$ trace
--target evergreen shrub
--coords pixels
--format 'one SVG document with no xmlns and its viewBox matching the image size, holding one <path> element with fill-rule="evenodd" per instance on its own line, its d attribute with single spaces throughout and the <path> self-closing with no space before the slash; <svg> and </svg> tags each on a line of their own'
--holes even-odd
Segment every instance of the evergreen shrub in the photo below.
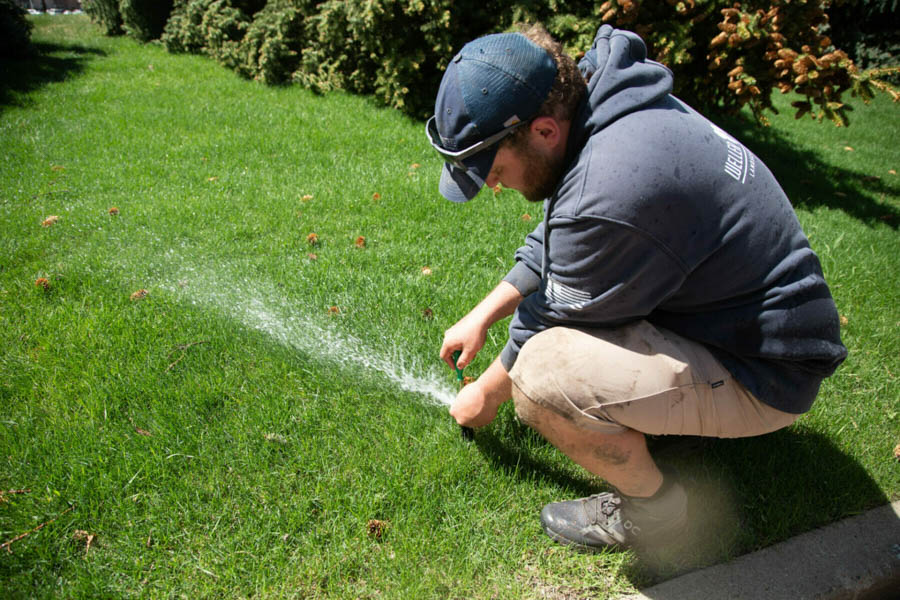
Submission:
<svg viewBox="0 0 900 600">
<path fill-rule="evenodd" d="M 119 4 L 119 0 L 82 0 L 82 8 L 92 21 L 102 27 L 106 35 L 120 35 L 124 33 L 122 16 L 120 12 Z"/>
<path fill-rule="evenodd" d="M 0 0 L 0 57 L 19 57 L 27 54 L 30 48 L 30 38 L 33 25 L 26 17 L 26 12 L 12 0 Z"/>
<path fill-rule="evenodd" d="M 247 15 L 239 9 L 232 6 L 231 0 L 214 0 L 209 5 L 203 16 L 201 23 L 201 29 L 205 37 L 205 53 L 224 66 L 236 70 L 241 63 L 240 52 L 240 45 L 251 22 Z"/>
<path fill-rule="evenodd" d="M 169 52 L 176 53 L 204 53 L 205 37 L 201 29 L 203 15 L 212 0 L 175 0 L 173 8 L 160 39 Z"/>
<path fill-rule="evenodd" d="M 263 10 L 255 15 L 242 41 L 240 51 L 241 62 L 238 67 L 239 73 L 247 77 L 262 81 L 268 84 L 278 84 L 288 82 L 300 63 L 305 34 L 305 15 L 311 12 L 314 0 L 310 0 L 309 5 L 303 8 L 296 6 L 289 0 L 270 0 Z"/>
<path fill-rule="evenodd" d="M 497 23 L 496 16 L 505 12 L 490 2 L 462 0 L 327 0 L 312 7 L 313 11 L 306 17 L 304 46 L 301 50 L 301 60 L 291 79 L 319 92 L 339 88 L 359 93 L 372 94 L 385 104 L 417 116 L 423 116 L 432 110 L 435 93 L 444 69 L 453 55 L 464 43 L 478 36 L 503 27 L 504 23 Z"/>
<path fill-rule="evenodd" d="M 231 0 L 176 0 L 172 13 L 160 39 L 170 52 L 186 52 L 206 54 L 228 68 L 239 70 L 243 62 L 240 53 L 240 44 L 250 24 L 250 18 L 241 10 L 233 5 Z"/>
<path fill-rule="evenodd" d="M 770 100 L 774 91 L 800 95 L 793 103 L 798 118 L 808 113 L 820 119 L 829 119 L 839 126 L 847 123 L 849 109 L 841 100 L 844 93 L 860 94 L 867 101 L 875 88 L 897 94 L 871 73 L 861 72 L 844 50 L 837 48 L 827 33 L 828 16 L 825 9 L 832 3 L 827 0 L 751 0 L 743 2 L 716 0 L 606 0 L 593 8 L 589 6 L 562 17 L 551 13 L 552 2 L 543 4 L 536 17 L 546 19 L 552 33 L 565 42 L 583 40 L 585 30 L 591 29 L 598 21 L 634 31 L 647 42 L 650 57 L 669 66 L 675 74 L 675 94 L 702 110 L 721 109 L 733 111 L 747 105 L 760 122 L 766 123 L 765 110 L 775 111 Z"/>
<path fill-rule="evenodd" d="M 142 42 L 158 39 L 162 33 L 173 7 L 173 0 L 120 0 L 119 9 L 122 20 L 123 28 L 128 34 Z"/>
<path fill-rule="evenodd" d="M 897 94 L 873 73 L 861 71 L 828 35 L 828 0 L 610 0 L 588 3 L 572 3 L 561 0 L 521 0 L 512 3 L 486 0 L 271 0 L 257 12 L 262 0 L 178 0 L 162 39 L 171 51 L 203 52 L 246 76 L 270 83 L 293 81 L 317 91 L 340 89 L 374 96 L 382 102 L 419 118 L 430 113 L 443 70 L 453 55 L 465 42 L 484 34 L 507 30 L 516 22 L 542 22 L 575 58 L 589 48 L 599 25 L 606 23 L 639 33 L 648 45 L 649 56 L 675 71 L 676 94 L 701 110 L 736 110 L 747 105 L 762 123 L 775 90 L 800 96 L 794 104 L 798 116 L 806 113 L 844 125 L 848 110 L 841 100 L 843 93 L 861 93 L 867 99 L 876 87 Z"/>
</svg>

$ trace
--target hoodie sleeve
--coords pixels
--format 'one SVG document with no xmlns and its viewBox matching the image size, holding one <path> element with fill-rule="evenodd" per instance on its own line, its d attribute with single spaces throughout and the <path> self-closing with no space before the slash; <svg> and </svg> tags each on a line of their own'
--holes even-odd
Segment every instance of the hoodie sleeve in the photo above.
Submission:
<svg viewBox="0 0 900 600">
<path fill-rule="evenodd" d="M 667 248 L 647 233 L 622 223 L 600 218 L 569 220 L 551 227 L 550 268 L 539 289 L 527 296 L 519 306 L 510 324 L 508 342 L 501 354 L 501 362 L 508 371 L 514 364 L 521 348 L 531 336 L 550 327 L 561 325 L 593 327 L 616 326 L 645 317 L 680 288 L 686 276 L 686 269 Z"/>
<path fill-rule="evenodd" d="M 523 297 L 526 297 L 539 289 L 542 269 L 544 230 L 544 223 L 542 220 L 537 227 L 526 238 L 524 245 L 517 250 L 515 254 L 516 263 L 503 280 L 513 285 Z"/>
</svg>

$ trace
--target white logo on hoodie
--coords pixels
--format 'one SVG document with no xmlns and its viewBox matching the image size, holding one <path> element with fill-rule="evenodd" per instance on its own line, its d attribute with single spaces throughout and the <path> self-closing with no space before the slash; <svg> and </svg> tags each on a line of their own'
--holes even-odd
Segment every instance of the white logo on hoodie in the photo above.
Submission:
<svg viewBox="0 0 900 600">
<path fill-rule="evenodd" d="M 724 172 L 731 177 L 742 184 L 746 182 L 748 176 L 751 178 L 755 177 L 755 158 L 747 149 L 734 138 L 720 128 L 713 124 L 711 124 L 714 133 L 726 142 L 727 152 L 724 168 Z"/>
</svg>

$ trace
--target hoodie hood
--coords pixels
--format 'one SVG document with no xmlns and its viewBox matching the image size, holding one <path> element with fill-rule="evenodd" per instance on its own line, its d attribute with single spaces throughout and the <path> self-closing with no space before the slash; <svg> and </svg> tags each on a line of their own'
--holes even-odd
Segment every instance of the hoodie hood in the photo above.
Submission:
<svg viewBox="0 0 900 600">
<path fill-rule="evenodd" d="M 583 133 L 575 143 L 581 148 L 587 138 L 622 116 L 650 105 L 664 98 L 672 91 L 673 76 L 670 70 L 662 64 L 647 59 L 647 49 L 640 37 L 631 32 L 615 29 L 609 25 L 602 25 L 598 31 L 591 48 L 577 65 L 588 84 L 586 105 L 577 119 L 582 125 L 574 129 Z"/>
</svg>

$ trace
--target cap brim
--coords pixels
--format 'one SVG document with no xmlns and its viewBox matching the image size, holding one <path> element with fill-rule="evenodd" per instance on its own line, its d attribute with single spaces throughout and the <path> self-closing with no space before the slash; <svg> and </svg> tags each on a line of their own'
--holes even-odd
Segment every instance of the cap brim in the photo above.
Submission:
<svg viewBox="0 0 900 600">
<path fill-rule="evenodd" d="M 467 202 L 476 196 L 484 185 L 486 178 L 492 167 L 497 150 L 496 146 L 478 153 L 464 162 L 468 170 L 464 171 L 444 162 L 440 180 L 439 191 L 448 200 L 459 203 Z"/>
</svg>

